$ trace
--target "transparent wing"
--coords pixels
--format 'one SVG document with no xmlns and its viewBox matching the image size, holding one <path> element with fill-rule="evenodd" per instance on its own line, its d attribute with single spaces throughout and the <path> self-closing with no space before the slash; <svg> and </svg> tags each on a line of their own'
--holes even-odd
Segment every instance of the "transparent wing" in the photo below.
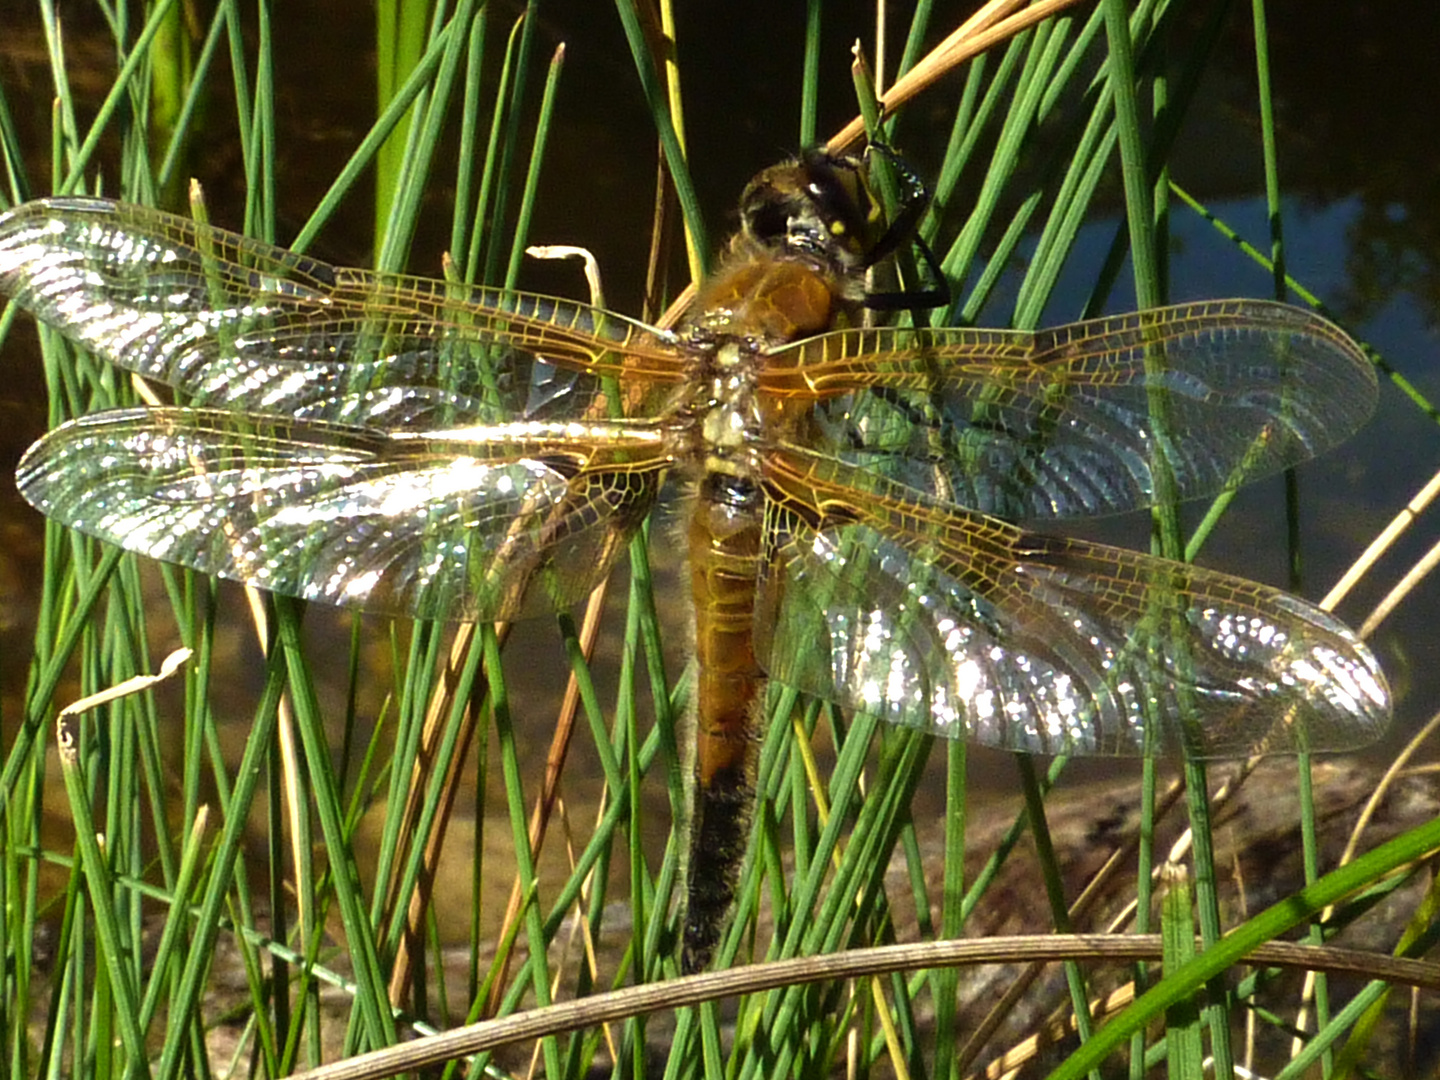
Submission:
<svg viewBox="0 0 1440 1080">
<path fill-rule="evenodd" d="M 819 398 L 812 426 L 798 440 L 947 502 L 1012 519 L 1050 519 L 1138 509 L 1163 496 L 1195 498 L 1290 466 L 1342 441 L 1371 415 L 1377 394 L 1374 368 L 1356 344 L 1332 323 L 1301 309 L 1263 301 L 1235 300 L 1180 305 L 1038 331 L 902 328 L 842 331 L 813 338 L 769 355 L 761 386 L 775 397 Z"/>
<path fill-rule="evenodd" d="M 765 572 L 757 618 L 757 655 L 772 677 L 841 705 L 951 737 L 968 737 L 990 746 L 1047 753 L 1118 754 L 1184 752 L 1203 757 L 1238 756 L 1254 751 L 1343 750 L 1374 740 L 1390 715 L 1388 688 L 1373 654 L 1338 620 L 1297 598 L 1253 582 L 1121 549 L 1032 534 L 992 518 L 949 507 L 843 464 L 798 451 L 769 458 Z"/>
<path fill-rule="evenodd" d="M 627 381 L 623 408 L 629 416 L 657 408 L 684 368 L 683 352 L 669 335 L 600 309 L 526 294 L 343 268 L 159 211 L 97 199 L 61 198 L 30 202 L 0 217 L 0 288 L 41 319 L 114 364 L 180 389 L 189 403 L 274 415 L 416 430 L 474 421 L 547 420 L 611 415 L 601 377 L 622 375 Z"/>
<path fill-rule="evenodd" d="M 506 620 L 567 605 L 585 595 L 605 574 L 654 501 L 667 461 L 643 428 L 595 428 L 589 445 L 551 443 L 531 424 L 409 437 L 322 421 L 282 420 L 218 410 L 165 408 L 108 411 L 66 423 L 31 448 L 18 467 L 17 482 L 24 497 L 49 517 L 134 552 L 296 597 L 372 611 L 425 618 Z"/>
</svg>

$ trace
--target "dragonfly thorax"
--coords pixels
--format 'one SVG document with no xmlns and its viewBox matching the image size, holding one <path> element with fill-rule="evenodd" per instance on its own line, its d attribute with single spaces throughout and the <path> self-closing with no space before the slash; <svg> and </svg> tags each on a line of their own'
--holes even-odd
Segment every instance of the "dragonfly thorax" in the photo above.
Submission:
<svg viewBox="0 0 1440 1080">
<path fill-rule="evenodd" d="M 754 347 L 742 339 L 727 337 L 710 353 L 704 378 L 696 381 L 698 395 L 690 404 L 699 419 L 699 436 L 706 472 L 721 472 L 731 475 L 754 475 L 759 464 L 752 459 L 761 437 L 763 420 L 759 406 L 756 375 L 758 359 Z"/>
</svg>

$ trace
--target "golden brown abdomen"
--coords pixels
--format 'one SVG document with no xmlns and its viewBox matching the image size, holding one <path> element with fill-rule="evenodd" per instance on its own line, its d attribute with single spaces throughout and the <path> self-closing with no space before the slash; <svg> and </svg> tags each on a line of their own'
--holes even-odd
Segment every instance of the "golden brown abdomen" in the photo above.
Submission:
<svg viewBox="0 0 1440 1080">
<path fill-rule="evenodd" d="M 723 474 L 706 476 L 691 515 L 688 537 L 697 652 L 695 788 L 692 813 L 682 968 L 690 973 L 706 966 L 733 900 L 754 801 L 754 770 L 759 737 L 756 730 L 765 678 L 754 657 L 753 623 L 760 550 L 762 511 L 757 491 L 748 494 Z"/>
</svg>

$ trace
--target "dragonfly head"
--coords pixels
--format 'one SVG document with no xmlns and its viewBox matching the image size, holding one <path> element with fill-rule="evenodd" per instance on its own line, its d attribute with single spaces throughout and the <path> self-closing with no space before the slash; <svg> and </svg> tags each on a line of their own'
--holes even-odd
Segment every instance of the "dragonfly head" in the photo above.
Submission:
<svg viewBox="0 0 1440 1080">
<path fill-rule="evenodd" d="M 796 257 L 816 262 L 843 279 L 870 266 L 872 250 L 886 231 L 885 215 L 868 182 L 865 162 L 858 158 L 838 155 L 817 149 L 804 152 L 798 158 L 764 170 L 747 185 L 739 207 L 744 238 L 775 257 Z"/>
<path fill-rule="evenodd" d="M 740 203 L 741 231 L 736 241 L 739 250 L 759 251 L 779 260 L 799 260 L 821 270 L 853 300 L 863 300 L 864 306 L 875 310 L 922 309 L 943 306 L 950 298 L 943 271 L 928 245 L 917 237 L 917 229 L 931 198 L 925 184 L 892 149 L 872 143 L 864 159 L 817 149 L 807 150 L 797 158 L 762 171 L 747 185 Z M 864 273 L 911 244 L 924 262 L 929 278 L 892 291 L 875 288 Z M 894 215 L 888 216 L 869 179 L 869 163 L 872 153 L 882 157 L 898 189 Z"/>
</svg>

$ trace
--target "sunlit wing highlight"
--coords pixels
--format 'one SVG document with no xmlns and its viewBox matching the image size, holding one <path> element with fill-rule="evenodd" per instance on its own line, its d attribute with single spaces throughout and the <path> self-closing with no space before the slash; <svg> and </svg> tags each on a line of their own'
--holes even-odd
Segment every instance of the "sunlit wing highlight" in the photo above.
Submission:
<svg viewBox="0 0 1440 1080">
<path fill-rule="evenodd" d="M 328 422 L 239 415 L 222 410 L 165 408 L 107 411 L 62 425 L 30 449 L 16 472 L 21 494 L 50 517 L 132 551 L 284 594 L 381 613 L 444 619 L 507 619 L 537 614 L 575 603 L 603 578 L 653 503 L 669 458 L 655 433 L 625 429 L 592 430 L 583 456 L 569 442 L 549 441 L 532 425 L 403 436 Z"/>
<path fill-rule="evenodd" d="M 1293 596 L 1257 583 L 1123 549 L 1031 533 L 989 517 L 945 505 L 839 463 L 794 450 L 769 459 L 766 482 L 773 488 L 767 523 L 761 606 L 756 619 L 757 654 L 773 677 L 843 706 L 952 737 L 964 736 L 995 747 L 1046 753 L 1123 754 L 1186 752 L 1199 757 L 1350 749 L 1378 738 L 1389 718 L 1388 691 L 1374 655 L 1338 620 Z"/>
<path fill-rule="evenodd" d="M 61 332 L 120 367 L 174 387 L 191 403 L 263 414 L 398 428 L 427 428 L 463 420 L 603 418 L 613 410 L 604 401 L 603 378 L 625 377 L 628 409 L 657 408 L 684 372 L 685 353 L 669 335 L 602 309 L 541 296 L 344 268 L 155 210 L 91 199 L 50 199 L 28 204 L 7 215 L 0 247 L 0 286 Z"/>
</svg>

